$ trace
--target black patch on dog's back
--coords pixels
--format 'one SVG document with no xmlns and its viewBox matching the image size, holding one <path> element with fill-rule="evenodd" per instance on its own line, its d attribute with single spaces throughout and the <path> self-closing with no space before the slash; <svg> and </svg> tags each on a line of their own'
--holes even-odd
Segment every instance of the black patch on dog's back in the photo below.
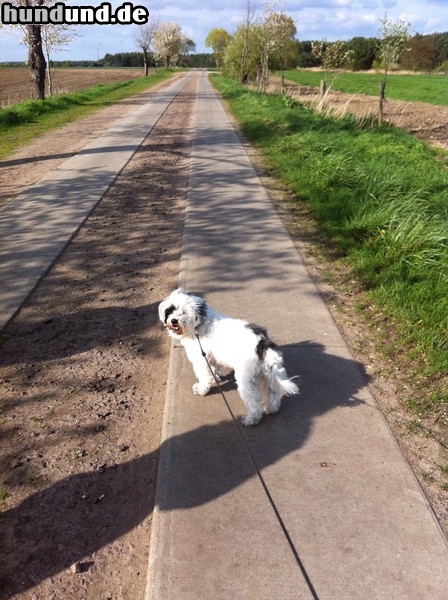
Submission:
<svg viewBox="0 0 448 600">
<path fill-rule="evenodd" d="M 274 349 L 278 347 L 269 337 L 266 329 L 253 323 L 250 323 L 245 326 L 250 329 L 256 336 L 260 338 L 258 343 L 256 347 L 256 352 L 260 360 L 263 360 L 267 349 L 271 348 Z"/>
<path fill-rule="evenodd" d="M 165 323 L 166 323 L 168 318 L 176 309 L 177 308 L 173 305 L 170 305 L 167 309 L 166 308 L 164 313 L 165 317 Z"/>
</svg>

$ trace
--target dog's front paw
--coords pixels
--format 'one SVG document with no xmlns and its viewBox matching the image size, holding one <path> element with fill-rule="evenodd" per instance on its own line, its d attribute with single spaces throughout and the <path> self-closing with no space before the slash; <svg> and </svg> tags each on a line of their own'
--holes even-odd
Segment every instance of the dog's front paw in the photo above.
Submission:
<svg viewBox="0 0 448 600">
<path fill-rule="evenodd" d="M 262 415 L 262 413 L 255 413 L 257 414 L 248 415 L 244 417 L 241 418 L 241 421 L 244 426 L 249 427 L 258 424 L 261 419 Z"/>
<path fill-rule="evenodd" d="M 193 394 L 203 396 L 207 394 L 211 387 L 207 384 L 205 384 L 198 382 L 192 386 Z"/>
</svg>

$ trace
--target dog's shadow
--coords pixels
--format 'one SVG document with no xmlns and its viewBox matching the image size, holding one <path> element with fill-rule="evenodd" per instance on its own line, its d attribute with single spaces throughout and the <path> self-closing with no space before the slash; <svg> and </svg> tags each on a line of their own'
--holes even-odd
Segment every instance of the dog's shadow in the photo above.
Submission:
<svg viewBox="0 0 448 600">
<path fill-rule="evenodd" d="M 264 415 L 257 427 L 245 428 L 240 423 L 240 418 L 244 413 L 244 407 L 236 391 L 236 385 L 232 373 L 223 377 L 220 386 L 234 414 L 237 428 L 230 413 L 228 419 L 217 424 L 198 427 L 187 433 L 166 440 L 164 450 L 170 461 L 170 474 L 160 508 L 166 510 L 189 508 L 206 503 L 228 492 L 243 483 L 255 474 L 253 460 L 260 472 L 301 448 L 309 436 L 318 418 L 336 409 L 351 410 L 365 403 L 368 378 L 361 365 L 337 349 L 338 354 L 332 354 L 319 344 L 306 342 L 281 348 L 288 375 L 300 374 L 297 381 L 300 391 L 300 395 L 284 398 L 279 412 L 274 415 Z M 219 389 L 215 385 L 207 397 L 196 400 L 200 402 L 224 402 Z M 240 433 L 248 445 L 249 453 L 241 440 Z M 331 456 L 323 456 L 322 461 L 331 462 Z"/>
</svg>

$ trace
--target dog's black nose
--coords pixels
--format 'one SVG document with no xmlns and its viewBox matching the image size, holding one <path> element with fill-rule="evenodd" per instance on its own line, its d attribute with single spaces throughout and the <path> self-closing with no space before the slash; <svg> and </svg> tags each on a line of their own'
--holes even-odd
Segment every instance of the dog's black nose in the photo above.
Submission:
<svg viewBox="0 0 448 600">
<path fill-rule="evenodd" d="M 171 322 L 171 323 L 175 328 L 179 323 L 177 319 L 176 319 L 172 319 Z"/>
</svg>

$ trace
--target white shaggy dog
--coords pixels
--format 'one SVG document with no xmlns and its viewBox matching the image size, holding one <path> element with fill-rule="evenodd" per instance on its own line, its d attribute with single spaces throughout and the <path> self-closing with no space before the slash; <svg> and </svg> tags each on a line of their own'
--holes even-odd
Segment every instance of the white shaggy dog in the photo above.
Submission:
<svg viewBox="0 0 448 600">
<path fill-rule="evenodd" d="M 193 392 L 197 395 L 206 395 L 214 382 L 214 378 L 201 351 L 201 346 L 218 379 L 220 366 L 233 369 L 239 393 L 247 409 L 247 415 L 242 419 L 242 423 L 247 426 L 256 425 L 260 420 L 263 413 L 272 414 L 279 410 L 282 396 L 298 394 L 298 387 L 292 380 L 287 378 L 282 357 L 275 345 L 269 338 L 265 329 L 242 320 L 232 318 L 219 314 L 201 298 L 183 292 L 177 288 L 159 306 L 159 316 L 172 337 L 180 341 L 199 381 L 193 385 Z"/>
</svg>

